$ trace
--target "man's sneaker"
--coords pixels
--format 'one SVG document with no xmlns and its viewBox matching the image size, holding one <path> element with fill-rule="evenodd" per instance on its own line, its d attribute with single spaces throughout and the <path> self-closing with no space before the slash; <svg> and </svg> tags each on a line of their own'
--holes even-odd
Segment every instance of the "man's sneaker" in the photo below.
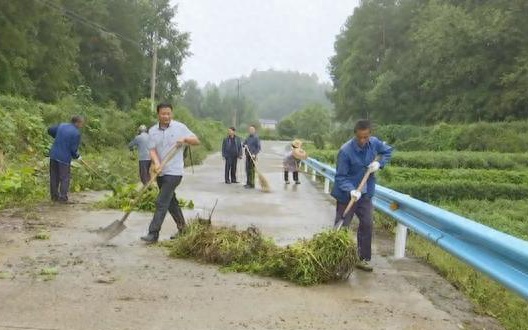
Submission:
<svg viewBox="0 0 528 330">
<path fill-rule="evenodd" d="M 290 182 L 289 181 L 285 181 L 285 184 L 290 184 Z"/>
<path fill-rule="evenodd" d="M 255 187 L 251 185 L 245 185 L 244 188 L 248 189 L 252 189 Z"/>
<path fill-rule="evenodd" d="M 356 265 L 357 268 L 363 270 L 363 271 L 372 272 L 373 270 L 373 268 L 369 261 L 365 260 L 360 260 Z"/>
<path fill-rule="evenodd" d="M 148 235 L 141 237 L 141 240 L 145 241 L 145 242 L 150 244 L 152 243 L 156 243 L 158 241 L 158 237 L 155 235 L 151 233 L 148 234 Z"/>
<path fill-rule="evenodd" d="M 297 185 L 302 183 L 299 181 L 295 181 L 295 185 L 296 183 Z"/>
</svg>

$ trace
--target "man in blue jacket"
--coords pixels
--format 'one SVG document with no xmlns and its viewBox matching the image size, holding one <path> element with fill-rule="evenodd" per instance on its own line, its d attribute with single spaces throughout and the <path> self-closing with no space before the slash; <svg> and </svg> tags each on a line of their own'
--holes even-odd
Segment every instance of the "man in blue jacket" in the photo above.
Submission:
<svg viewBox="0 0 528 330">
<path fill-rule="evenodd" d="M 384 167 L 390 160 L 393 148 L 375 137 L 371 136 L 371 123 L 367 120 L 359 120 L 355 125 L 354 129 L 355 137 L 341 146 L 338 154 L 335 181 L 331 195 L 337 200 L 335 224 L 343 219 L 343 227 L 349 227 L 354 214 L 358 215 L 359 221 L 357 236 L 358 251 L 360 262 L 357 267 L 366 271 L 372 271 L 372 266 L 370 265 L 371 255 L 372 227 L 372 217 L 373 209 L 372 200 L 375 190 L 375 177 L 373 173 Z M 357 188 L 368 169 L 372 172 L 365 186 L 361 191 Z M 347 214 L 343 214 L 346 207 L 352 197 L 356 199 L 356 203 Z M 375 159 L 380 156 L 379 161 Z"/>
<path fill-rule="evenodd" d="M 222 147 L 222 155 L 225 160 L 225 184 L 238 183 L 236 176 L 237 164 L 237 160 L 242 158 L 242 146 L 241 141 L 239 137 L 235 135 L 235 128 L 231 126 L 228 130 L 228 136 L 223 140 Z"/>
<path fill-rule="evenodd" d="M 261 149 L 260 139 L 256 133 L 256 129 L 254 125 L 249 126 L 249 135 L 244 142 L 245 151 L 246 157 L 246 171 L 247 181 L 244 187 L 248 189 L 255 188 L 255 168 L 254 163 L 257 159 L 257 155 Z M 253 156 L 253 160 L 251 159 Z"/>
<path fill-rule="evenodd" d="M 53 126 L 48 129 L 48 134 L 54 138 L 54 142 L 50 152 L 50 192 L 52 201 L 64 203 L 68 203 L 68 195 L 70 179 L 70 167 L 72 159 L 81 159 L 78 150 L 81 139 L 80 129 L 84 126 L 84 118 L 76 115 L 71 118 L 71 123 L 63 123 Z"/>
</svg>

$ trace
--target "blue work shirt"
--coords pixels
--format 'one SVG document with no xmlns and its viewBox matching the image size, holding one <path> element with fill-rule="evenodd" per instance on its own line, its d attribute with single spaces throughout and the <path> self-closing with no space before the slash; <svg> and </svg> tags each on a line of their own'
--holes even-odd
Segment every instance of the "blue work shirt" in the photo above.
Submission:
<svg viewBox="0 0 528 330">
<path fill-rule="evenodd" d="M 149 147 L 149 137 L 148 133 L 144 132 L 142 132 L 142 133 L 138 135 L 130 142 L 128 146 L 131 151 L 133 150 L 134 146 L 137 146 L 138 150 L 138 157 L 140 161 L 146 161 L 151 160 L 150 156 Z"/>
<path fill-rule="evenodd" d="M 54 142 L 50 151 L 50 159 L 69 165 L 72 159 L 76 159 L 80 157 L 78 150 L 80 144 L 81 138 L 80 130 L 73 124 L 69 123 L 61 123 L 61 124 L 53 126 L 48 129 L 48 134 L 54 138 Z"/>
<path fill-rule="evenodd" d="M 174 120 L 172 120 L 167 128 L 162 128 L 158 123 L 149 129 L 149 150 L 155 149 L 161 162 L 165 159 L 171 150 L 176 144 L 178 140 L 188 137 L 195 136 L 195 134 L 184 124 Z M 173 158 L 166 163 L 162 170 L 160 176 L 167 175 L 182 176 L 184 172 L 184 157 L 183 153 L 184 149 L 182 146 L 176 153 Z"/>
<path fill-rule="evenodd" d="M 261 145 L 259 137 L 255 134 L 256 135 L 249 135 L 245 140 L 243 144 L 243 145 L 247 146 L 250 152 L 253 156 L 257 155 L 261 150 Z"/>
<path fill-rule="evenodd" d="M 358 187 L 367 170 L 368 165 L 375 160 L 376 156 L 381 155 L 379 162 L 382 169 L 389 161 L 392 155 L 393 148 L 382 141 L 375 137 L 370 137 L 368 142 L 362 147 L 358 144 L 356 139 L 354 138 L 343 144 L 338 153 L 335 181 L 331 194 L 338 201 L 342 203 L 348 203 L 350 200 L 350 192 Z M 367 181 L 366 188 L 363 189 L 362 193 L 371 198 L 374 194 L 376 180 L 374 174 L 371 174 Z"/>
</svg>

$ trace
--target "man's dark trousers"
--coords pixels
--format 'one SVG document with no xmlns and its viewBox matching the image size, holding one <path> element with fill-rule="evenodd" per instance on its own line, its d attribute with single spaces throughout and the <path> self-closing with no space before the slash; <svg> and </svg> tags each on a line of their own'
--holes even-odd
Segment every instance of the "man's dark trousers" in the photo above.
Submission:
<svg viewBox="0 0 528 330">
<path fill-rule="evenodd" d="M 50 159 L 50 193 L 52 201 L 68 201 L 68 196 L 70 180 L 70 165 L 62 163 L 52 159 Z"/>
<path fill-rule="evenodd" d="M 255 187 L 255 167 L 253 161 L 251 160 L 251 156 L 247 155 L 246 156 L 246 169 L 247 183 L 246 183 L 248 186 Z"/>
<path fill-rule="evenodd" d="M 225 182 L 231 182 L 233 183 L 237 182 L 236 176 L 237 164 L 237 158 L 236 156 L 234 157 L 226 157 L 225 162 Z"/>
<path fill-rule="evenodd" d="M 357 232 L 358 256 L 363 260 L 370 261 L 371 257 L 372 226 L 372 215 L 373 207 L 371 198 L 367 196 L 362 196 L 354 205 L 343 220 L 343 227 L 349 227 L 355 213 L 359 219 L 359 224 Z M 342 218 L 347 205 L 346 203 L 337 202 L 335 224 Z"/>
<path fill-rule="evenodd" d="M 149 173 L 151 162 L 150 160 L 139 160 L 139 172 L 140 178 L 142 183 L 145 184 L 149 181 L 150 181 L 150 173 Z"/>
<path fill-rule="evenodd" d="M 183 230 L 185 226 L 185 220 L 182 212 L 175 195 L 175 189 L 181 182 L 183 176 L 164 175 L 157 178 L 157 183 L 160 190 L 156 202 L 156 210 L 149 227 L 149 234 L 151 234 L 158 238 L 160 230 L 166 215 L 167 211 L 171 214 L 176 224 L 179 231 Z"/>
</svg>

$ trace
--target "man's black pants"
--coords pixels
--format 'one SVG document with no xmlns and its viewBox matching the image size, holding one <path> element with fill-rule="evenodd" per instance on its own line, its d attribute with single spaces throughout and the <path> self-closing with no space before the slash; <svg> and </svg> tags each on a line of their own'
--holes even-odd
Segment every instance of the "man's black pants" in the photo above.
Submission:
<svg viewBox="0 0 528 330">
<path fill-rule="evenodd" d="M 225 160 L 225 182 L 230 182 L 234 183 L 237 182 L 236 176 L 237 164 L 237 158 L 236 156 L 234 157 L 226 157 Z"/>
<path fill-rule="evenodd" d="M 55 160 L 50 159 L 50 193 L 52 201 L 68 201 L 68 196 L 70 180 L 70 165 L 59 162 Z"/>
<path fill-rule="evenodd" d="M 140 178 L 142 183 L 145 184 L 149 181 L 150 181 L 150 176 L 149 169 L 150 171 L 151 161 L 149 160 L 140 160 L 139 163 L 139 172 Z"/>
<path fill-rule="evenodd" d="M 158 238 L 160 230 L 168 210 L 176 224 L 179 231 L 183 230 L 185 226 L 185 219 L 175 194 L 175 189 L 181 182 L 183 176 L 164 175 L 157 178 L 157 183 L 160 190 L 156 202 L 156 210 L 149 227 L 149 234 L 151 234 Z"/>
</svg>

